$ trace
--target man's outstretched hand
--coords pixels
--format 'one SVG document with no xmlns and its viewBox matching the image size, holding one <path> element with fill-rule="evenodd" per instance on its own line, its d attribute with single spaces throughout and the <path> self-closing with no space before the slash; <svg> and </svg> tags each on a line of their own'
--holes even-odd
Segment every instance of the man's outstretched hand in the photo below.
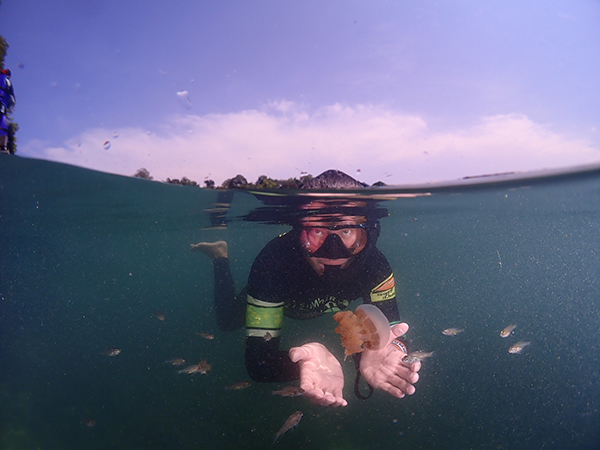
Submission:
<svg viewBox="0 0 600 450">
<path fill-rule="evenodd" d="M 305 391 L 304 396 L 310 398 L 313 403 L 324 406 L 347 406 L 347 401 L 343 399 L 342 392 L 344 384 L 344 378 L 341 365 L 332 353 L 323 345 L 319 343 L 309 343 L 298 347 L 290 348 L 289 354 L 291 361 L 300 363 L 300 387 Z"/>
<path fill-rule="evenodd" d="M 393 326 L 390 331 L 390 336 L 387 344 L 378 350 L 371 350 L 365 349 L 361 357 L 360 369 L 362 375 L 369 384 L 374 388 L 383 390 L 396 397 L 403 398 L 405 394 L 412 395 L 415 391 L 413 384 L 417 382 L 419 378 L 418 372 L 421 367 L 420 361 L 413 364 L 403 363 L 401 359 L 407 355 L 390 342 L 397 336 L 400 336 L 406 333 L 409 327 L 406 323 L 401 323 Z"/>
</svg>

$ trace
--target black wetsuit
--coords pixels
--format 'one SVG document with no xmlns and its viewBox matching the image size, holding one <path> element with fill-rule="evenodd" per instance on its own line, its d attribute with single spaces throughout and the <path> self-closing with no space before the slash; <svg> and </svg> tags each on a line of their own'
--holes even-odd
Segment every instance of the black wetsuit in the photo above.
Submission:
<svg viewBox="0 0 600 450">
<path fill-rule="evenodd" d="M 242 294 L 247 293 L 249 316 L 251 308 L 257 309 L 252 302 L 265 306 L 279 305 L 285 316 L 295 319 L 306 319 L 313 318 L 328 312 L 345 309 L 351 301 L 362 298 L 365 303 L 372 303 L 379 307 L 392 324 L 399 321 L 392 270 L 385 256 L 373 245 L 368 245 L 358 254 L 347 268 L 342 269 L 338 266 L 327 266 L 322 276 L 316 273 L 300 245 L 297 232 L 293 230 L 268 243 L 254 261 L 249 277 L 248 285 Z M 280 339 L 277 326 L 273 329 L 267 325 L 257 327 L 247 315 L 246 322 L 247 329 L 246 366 L 250 377 L 257 381 L 278 382 L 299 379 L 299 365 L 291 361 L 287 351 L 278 350 Z M 215 260 L 215 294 L 221 298 L 215 298 L 219 323 L 222 329 L 232 330 L 240 327 L 243 314 L 241 294 L 234 298 L 231 277 L 226 259 Z M 274 311 L 278 308 L 261 308 Z"/>
</svg>

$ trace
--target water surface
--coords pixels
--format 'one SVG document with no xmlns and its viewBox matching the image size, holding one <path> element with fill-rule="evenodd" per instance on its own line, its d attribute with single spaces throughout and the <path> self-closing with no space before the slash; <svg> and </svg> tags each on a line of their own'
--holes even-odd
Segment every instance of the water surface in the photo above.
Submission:
<svg viewBox="0 0 600 450">
<path fill-rule="evenodd" d="M 235 192 L 224 231 L 212 229 L 208 211 L 218 200 L 218 192 L 109 175 L 63 165 L 0 155 L 0 449 L 126 449 L 267 448 L 285 419 L 297 409 L 305 413 L 299 428 L 284 435 L 277 445 L 283 448 L 340 449 L 468 449 L 596 449 L 600 441 L 600 303 L 598 250 L 600 246 L 600 175 L 594 172 L 576 176 L 484 186 L 432 190 L 433 195 L 383 202 L 390 215 L 383 219 L 379 247 L 389 259 L 396 275 L 401 317 L 412 326 L 409 333 L 413 348 L 437 352 L 424 363 L 416 394 L 400 401 L 378 392 L 365 402 L 352 394 L 353 363 L 345 362 L 347 408 L 329 409 L 313 406 L 305 398 L 279 398 L 270 393 L 282 385 L 254 384 L 242 391 L 225 390 L 226 386 L 248 378 L 243 364 L 244 332 L 223 333 L 217 329 L 212 302 L 212 263 L 203 255 L 190 252 L 189 243 L 221 239 L 229 241 L 232 270 L 239 289 L 243 286 L 252 262 L 263 246 L 287 227 L 242 221 L 239 217 L 262 205 L 252 194 Z M 285 347 L 315 340 L 325 342 L 337 355 L 343 355 L 332 317 L 326 316 L 306 322 L 286 321 Z M 215 365 L 209 375 L 181 375 L 164 361 L 177 356 L 195 362 L 206 359 Z M 508 347 L 520 340 L 532 342 L 520 355 L 508 354 Z M 512 322 L 518 325 L 511 337 L 500 339 L 499 332 Z M 449 338 L 440 332 L 449 327 L 465 328 L 465 332 Z M 109 346 L 123 349 L 117 357 L 101 355 Z M 214 341 L 201 338 L 195 332 L 215 333 Z"/>
</svg>

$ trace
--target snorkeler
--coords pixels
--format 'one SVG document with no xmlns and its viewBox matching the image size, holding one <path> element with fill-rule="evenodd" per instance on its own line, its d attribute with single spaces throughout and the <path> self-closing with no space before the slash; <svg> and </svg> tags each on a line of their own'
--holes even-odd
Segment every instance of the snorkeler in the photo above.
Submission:
<svg viewBox="0 0 600 450">
<path fill-rule="evenodd" d="M 0 153 L 14 153 L 13 136 L 14 129 L 8 119 L 8 115 L 15 105 L 15 99 L 14 90 L 10 79 L 11 75 L 11 71 L 8 69 L 2 69 L 0 73 Z"/>
<path fill-rule="evenodd" d="M 293 229 L 269 242 L 256 258 L 250 272 L 247 287 L 236 297 L 228 262 L 227 244 L 223 241 L 191 245 L 192 250 L 200 250 L 214 259 L 215 291 L 215 304 L 219 326 L 224 330 L 235 330 L 246 324 L 246 366 L 250 377 L 259 382 L 279 382 L 300 379 L 301 387 L 313 402 L 325 406 L 343 406 L 347 404 L 342 394 L 344 379 L 341 365 L 335 356 L 322 344 L 313 342 L 285 351 L 279 349 L 284 314 L 292 319 L 310 319 L 326 313 L 345 309 L 351 301 L 359 298 L 378 307 L 390 322 L 391 332 L 387 342 L 380 350 L 366 350 L 355 357 L 357 369 L 371 387 L 383 390 L 398 398 L 414 393 L 421 363 L 407 364 L 401 361 L 408 354 L 407 342 L 401 337 L 408 329 L 408 325 L 400 322 L 396 301 L 394 276 L 386 258 L 376 247 L 382 210 L 358 199 L 323 199 L 315 196 L 296 209 L 299 215 L 292 221 Z M 359 189 L 364 186 L 342 172 L 329 170 L 305 184 L 304 189 L 336 188 Z M 355 392 L 362 398 L 355 384 Z"/>
</svg>

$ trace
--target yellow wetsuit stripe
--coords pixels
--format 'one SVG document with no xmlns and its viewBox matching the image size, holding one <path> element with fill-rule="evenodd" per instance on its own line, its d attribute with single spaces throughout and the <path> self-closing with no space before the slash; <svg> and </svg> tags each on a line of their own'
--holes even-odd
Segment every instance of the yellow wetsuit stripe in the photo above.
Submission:
<svg viewBox="0 0 600 450">
<path fill-rule="evenodd" d="M 370 295 L 372 303 L 379 302 L 389 300 L 395 298 L 396 293 L 395 286 L 395 282 L 394 278 L 393 273 L 381 283 L 372 290 Z"/>
<path fill-rule="evenodd" d="M 265 337 L 268 332 L 273 337 L 279 336 L 282 325 L 284 313 L 284 302 L 276 303 L 267 302 L 253 298 L 249 294 L 247 297 L 246 324 L 246 336 L 252 336 Z"/>
</svg>

